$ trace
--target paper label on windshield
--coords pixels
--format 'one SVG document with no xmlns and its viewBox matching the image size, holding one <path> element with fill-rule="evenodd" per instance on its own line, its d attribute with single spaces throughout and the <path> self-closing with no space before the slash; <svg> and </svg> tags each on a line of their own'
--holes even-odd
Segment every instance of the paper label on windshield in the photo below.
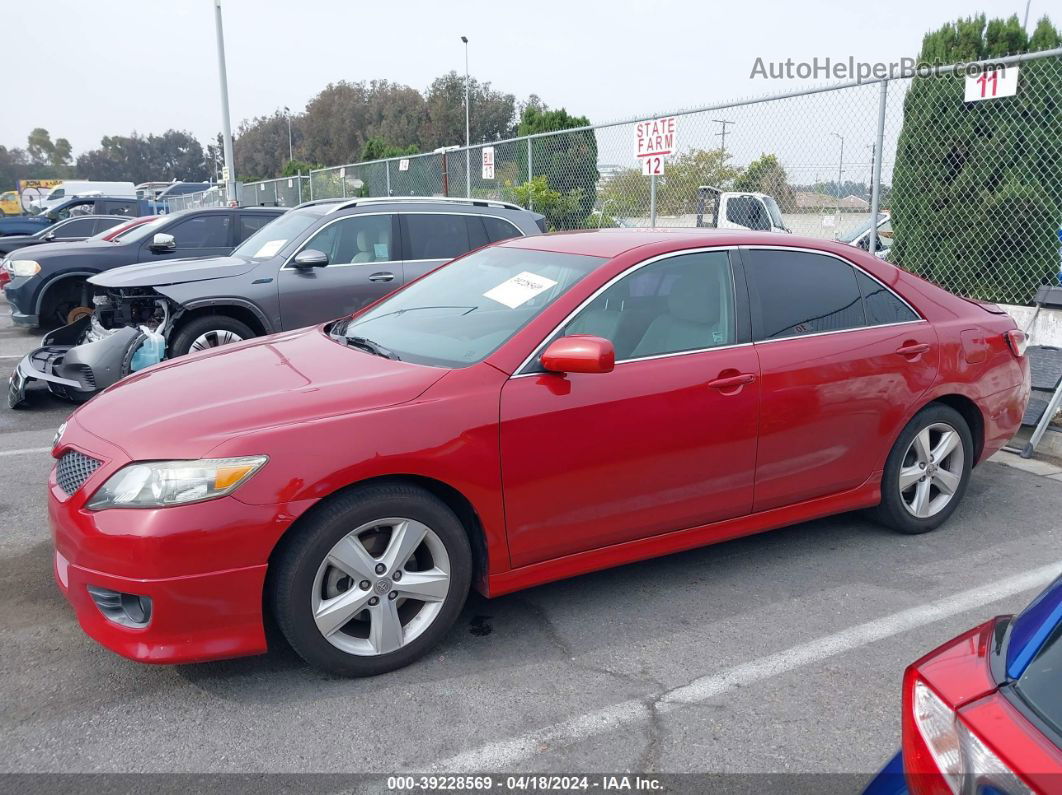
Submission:
<svg viewBox="0 0 1062 795">
<path fill-rule="evenodd" d="M 254 257 L 270 257 L 276 254 L 284 244 L 286 240 L 272 240 L 267 242 L 255 253 Z"/>
<path fill-rule="evenodd" d="M 525 271 L 507 280 L 482 295 L 487 298 L 514 309 L 525 303 L 544 291 L 557 284 L 557 281 Z"/>
</svg>

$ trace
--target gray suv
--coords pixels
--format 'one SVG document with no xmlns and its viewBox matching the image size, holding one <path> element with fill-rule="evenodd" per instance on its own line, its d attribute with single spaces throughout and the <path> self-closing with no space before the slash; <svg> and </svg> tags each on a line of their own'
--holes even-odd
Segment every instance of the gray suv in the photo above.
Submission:
<svg viewBox="0 0 1062 795">
<path fill-rule="evenodd" d="M 23 400 L 26 381 L 44 380 L 55 395 L 81 401 L 138 368 L 135 353 L 151 335 L 154 351 L 161 333 L 166 359 L 262 335 L 319 323 L 354 312 L 451 259 L 491 242 L 545 232 L 545 217 L 504 201 L 407 197 L 322 200 L 301 204 L 260 229 L 228 256 L 117 267 L 88 279 L 95 289 L 94 313 L 45 336 L 42 347 L 23 358 L 11 380 L 19 382 L 8 397 L 13 406 Z"/>
</svg>

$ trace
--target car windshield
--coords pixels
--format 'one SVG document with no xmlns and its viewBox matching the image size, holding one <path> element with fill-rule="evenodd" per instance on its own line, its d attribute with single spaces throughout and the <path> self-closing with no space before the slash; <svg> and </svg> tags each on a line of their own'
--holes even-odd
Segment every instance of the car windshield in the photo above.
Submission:
<svg viewBox="0 0 1062 795">
<path fill-rule="evenodd" d="M 837 240 L 841 242 L 850 244 L 867 232 L 871 226 L 871 221 L 869 217 L 866 221 L 858 225 L 844 233 L 838 235 Z M 883 215 L 879 215 L 879 222 L 886 217 Z"/>
<path fill-rule="evenodd" d="M 779 206 L 774 198 L 767 195 L 764 200 L 770 215 L 773 226 L 781 228 L 785 228 L 785 226 Z"/>
<path fill-rule="evenodd" d="M 144 239 L 153 234 L 171 218 L 167 216 L 160 216 L 156 220 L 133 227 L 115 237 L 113 242 L 134 242 L 138 240 Z"/>
<path fill-rule="evenodd" d="M 336 337 L 404 361 L 446 367 L 464 367 L 484 359 L 604 260 L 597 257 L 504 247 L 492 247 L 477 251 L 429 274 L 359 317 L 338 323 L 331 331 Z"/>
<path fill-rule="evenodd" d="M 1013 688 L 1023 701 L 1058 733 L 1062 736 L 1062 689 L 1059 685 L 1059 674 L 1062 670 L 1062 575 L 1050 587 L 1043 592 L 1012 622 L 1007 656 L 1008 672 L 1017 677 Z M 1033 654 L 1031 661 L 1025 658 Z"/>
<path fill-rule="evenodd" d="M 232 255 L 256 259 L 266 259 L 275 255 L 289 242 L 300 235 L 323 216 L 318 212 L 297 211 L 285 213 L 268 223 L 250 237 L 234 251 Z"/>
</svg>

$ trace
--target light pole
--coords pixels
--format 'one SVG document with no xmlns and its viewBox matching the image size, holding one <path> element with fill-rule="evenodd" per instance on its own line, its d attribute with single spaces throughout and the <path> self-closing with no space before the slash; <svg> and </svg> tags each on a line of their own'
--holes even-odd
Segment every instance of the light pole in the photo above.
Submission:
<svg viewBox="0 0 1062 795">
<path fill-rule="evenodd" d="M 465 126 L 466 138 L 465 142 L 466 160 L 466 196 L 471 197 L 470 147 L 470 108 L 469 104 L 470 84 L 468 54 L 468 38 L 462 34 L 461 39 L 465 46 L 465 60 L 466 64 L 465 85 Z"/>
<path fill-rule="evenodd" d="M 841 207 L 842 189 L 843 158 L 844 148 L 844 137 L 833 131 L 831 135 L 838 138 L 840 142 L 840 147 L 838 171 L 837 186 L 837 203 L 835 212 L 836 224 L 839 224 L 839 216 Z"/>
<path fill-rule="evenodd" d="M 1031 0 L 1027 0 L 1025 10 L 1023 23 L 1022 27 L 1027 33 L 1028 27 L 1028 20 Z"/>
<path fill-rule="evenodd" d="M 284 108 L 287 122 L 289 150 L 289 162 L 293 160 L 292 131 L 291 125 L 290 108 L 286 106 Z"/>
<path fill-rule="evenodd" d="M 229 109 L 226 65 L 225 60 L 223 26 L 222 19 L 221 0 L 214 0 L 219 71 L 223 133 L 223 142 L 226 177 L 226 197 L 230 205 L 234 205 L 237 199 L 236 192 L 236 178 L 234 166 L 233 145 Z"/>
</svg>

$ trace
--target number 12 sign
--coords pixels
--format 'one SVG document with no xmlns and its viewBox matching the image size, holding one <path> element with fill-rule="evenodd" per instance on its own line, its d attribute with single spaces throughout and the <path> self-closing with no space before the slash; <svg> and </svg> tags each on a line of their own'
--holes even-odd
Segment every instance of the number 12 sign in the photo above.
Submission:
<svg viewBox="0 0 1062 795">
<path fill-rule="evenodd" d="M 1015 65 L 989 68 L 977 75 L 970 75 L 965 78 L 964 102 L 971 102 L 1012 96 L 1016 95 L 1019 71 L 1019 67 Z"/>
<path fill-rule="evenodd" d="M 663 176 L 664 158 L 675 151 L 676 145 L 677 119 L 673 116 L 636 123 L 634 131 L 635 135 L 635 155 L 642 161 L 642 175 Z"/>
</svg>

